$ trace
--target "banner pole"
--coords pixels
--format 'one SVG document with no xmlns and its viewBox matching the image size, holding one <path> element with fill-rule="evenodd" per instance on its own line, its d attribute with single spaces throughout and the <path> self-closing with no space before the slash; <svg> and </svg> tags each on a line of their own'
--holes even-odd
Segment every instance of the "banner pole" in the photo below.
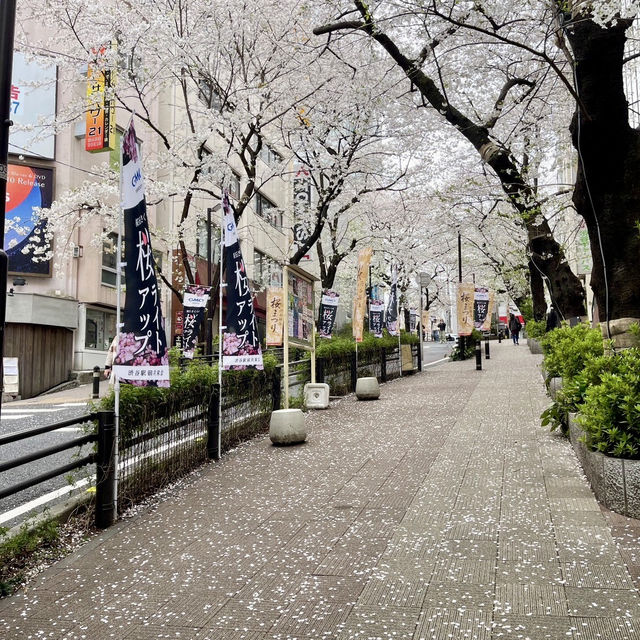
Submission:
<svg viewBox="0 0 640 640">
<path fill-rule="evenodd" d="M 223 401 L 222 386 L 223 354 L 223 326 L 222 321 L 223 315 L 223 264 L 224 242 L 224 207 L 221 207 L 220 236 L 219 276 L 218 279 L 219 283 L 218 320 L 219 355 L 218 366 L 218 383 L 219 387 L 218 410 L 218 415 L 217 446 L 218 456 L 221 457 L 222 408 L 222 399 Z"/>
<path fill-rule="evenodd" d="M 283 374 L 284 396 L 284 408 L 289 410 L 289 328 L 288 282 L 288 276 L 289 272 L 287 264 L 283 266 L 283 274 L 284 308 L 285 313 L 284 315 L 283 348 Z"/>
</svg>

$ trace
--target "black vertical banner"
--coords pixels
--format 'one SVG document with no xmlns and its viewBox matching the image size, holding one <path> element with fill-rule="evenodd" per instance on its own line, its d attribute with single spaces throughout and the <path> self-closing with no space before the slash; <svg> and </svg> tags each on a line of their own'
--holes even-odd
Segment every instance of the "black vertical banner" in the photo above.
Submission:
<svg viewBox="0 0 640 640">
<path fill-rule="evenodd" d="M 394 336 L 398 336 L 398 327 L 397 323 L 398 317 L 398 312 L 397 283 L 398 279 L 397 272 L 397 267 L 393 265 L 391 272 L 391 289 L 386 314 L 386 323 L 387 329 L 390 335 Z"/>
<path fill-rule="evenodd" d="M 226 326 L 223 336 L 223 370 L 251 367 L 262 370 L 263 364 L 261 348 L 247 272 L 239 244 L 234 216 L 226 193 L 222 199 L 224 218 L 224 259 L 226 275 L 226 295 L 227 303 Z"/>
<path fill-rule="evenodd" d="M 337 292 L 330 290 L 325 290 L 323 293 L 319 312 L 320 324 L 318 331 L 318 336 L 322 338 L 331 338 L 337 314 L 337 310 L 339 302 L 339 295 Z"/>
<path fill-rule="evenodd" d="M 132 120 L 127 130 L 122 137 L 122 205 L 124 212 L 124 228 L 126 296 L 123 317 L 124 325 L 120 333 L 117 353 L 114 358 L 114 372 L 122 382 L 142 386 L 169 386 L 168 351 L 160 303 L 160 293 L 155 272 L 147 214 L 140 154 Z"/>
<path fill-rule="evenodd" d="M 198 339 L 199 333 L 204 317 L 205 311 L 210 295 L 210 287 L 203 286 L 195 284 L 190 284 L 186 286 L 183 296 L 183 306 L 184 310 L 183 323 L 183 332 L 182 341 L 183 355 L 187 358 L 193 358 L 196 343 Z"/>
<path fill-rule="evenodd" d="M 383 338 L 384 318 L 384 304 L 382 301 L 375 299 L 370 299 L 369 308 L 369 331 L 377 338 Z"/>
</svg>

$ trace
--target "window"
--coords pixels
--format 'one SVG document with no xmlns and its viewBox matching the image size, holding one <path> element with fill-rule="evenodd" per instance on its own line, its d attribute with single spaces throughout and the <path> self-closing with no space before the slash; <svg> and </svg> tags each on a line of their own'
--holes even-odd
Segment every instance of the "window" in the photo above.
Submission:
<svg viewBox="0 0 640 640">
<path fill-rule="evenodd" d="M 241 191 L 240 177 L 234 172 L 232 172 L 230 177 L 228 186 L 230 195 L 237 200 L 239 200 Z"/>
<path fill-rule="evenodd" d="M 254 281 L 262 286 L 283 287 L 283 275 L 282 266 L 275 260 L 258 250 L 254 250 Z"/>
<path fill-rule="evenodd" d="M 211 241 L 212 243 L 211 252 L 208 251 L 207 221 L 202 219 L 197 221 L 196 242 L 196 254 L 206 260 L 210 258 L 213 264 L 219 263 L 220 255 L 220 232 L 219 227 L 213 224 L 211 226 Z"/>
<path fill-rule="evenodd" d="M 116 333 L 116 313 L 90 308 L 86 308 L 85 331 L 85 348 L 106 351 L 109 347 Z"/>
<path fill-rule="evenodd" d="M 107 235 L 103 242 L 101 283 L 104 285 L 114 287 L 116 286 L 117 266 L 117 245 L 118 233 L 112 232 Z M 124 255 L 124 244 L 123 242 L 122 250 Z M 124 274 L 121 270 L 121 275 L 124 276 Z"/>
<path fill-rule="evenodd" d="M 256 211 L 257 215 L 266 220 L 275 227 L 282 227 L 283 223 L 283 215 L 282 210 L 278 209 L 277 206 L 261 194 L 257 192 L 256 197 Z"/>
<path fill-rule="evenodd" d="M 277 164 L 282 161 L 282 156 L 269 145 L 263 141 L 259 156 L 266 164 L 271 165 Z"/>
</svg>

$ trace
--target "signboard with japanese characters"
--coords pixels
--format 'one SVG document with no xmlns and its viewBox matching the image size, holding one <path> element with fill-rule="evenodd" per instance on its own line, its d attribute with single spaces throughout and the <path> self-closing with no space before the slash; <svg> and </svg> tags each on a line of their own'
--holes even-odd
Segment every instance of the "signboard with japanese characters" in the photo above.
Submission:
<svg viewBox="0 0 640 640">
<path fill-rule="evenodd" d="M 366 286 L 369 266 L 373 251 L 370 246 L 361 250 L 358 255 L 356 286 L 356 290 L 353 305 L 353 322 L 352 326 L 353 336 L 356 342 L 362 342 L 363 336 L 363 324 L 366 308 Z"/>
<path fill-rule="evenodd" d="M 116 136 L 115 99 L 109 95 L 112 88 L 115 84 L 115 69 L 105 68 L 105 57 L 109 52 L 107 47 L 103 47 L 98 51 L 94 52 L 96 60 L 88 65 L 87 78 L 87 104 L 85 150 L 89 152 L 100 152 L 115 149 Z"/>
<path fill-rule="evenodd" d="M 388 331 L 391 336 L 396 336 L 399 334 L 398 327 L 398 309 L 397 286 L 398 279 L 397 268 L 396 266 L 392 266 L 391 271 L 391 288 L 386 313 L 386 326 Z"/>
<path fill-rule="evenodd" d="M 266 342 L 267 346 L 282 346 L 283 341 L 284 323 L 284 289 L 279 288 L 268 288 L 266 298 L 266 321 L 267 325 L 266 330 Z"/>
<path fill-rule="evenodd" d="M 210 287 L 194 284 L 190 284 L 186 286 L 183 296 L 183 306 L 184 310 L 182 322 L 182 343 L 183 355 L 187 358 L 193 358 L 196 345 L 210 295 Z"/>
<path fill-rule="evenodd" d="M 51 272 L 51 261 L 47 257 L 48 242 L 46 227 L 46 220 L 34 214 L 37 209 L 50 207 L 52 202 L 54 177 L 52 169 L 32 166 L 8 164 L 8 172 L 6 202 L 6 228 L 4 240 L 4 248 L 8 257 L 8 268 L 10 274 L 24 274 L 42 276 L 49 276 Z"/>
<path fill-rule="evenodd" d="M 473 329 L 474 315 L 474 298 L 475 288 L 473 283 L 459 283 L 457 290 L 457 307 L 458 335 L 463 336 L 470 336 Z"/>
<path fill-rule="evenodd" d="M 121 181 L 122 185 L 121 202 L 124 214 L 124 230 L 126 294 L 124 310 L 124 325 L 120 334 L 113 370 L 121 383 L 129 383 L 139 386 L 169 386 L 168 350 L 160 302 L 160 293 L 155 272 L 147 215 L 144 184 L 140 153 L 132 119 L 122 138 Z"/>
<path fill-rule="evenodd" d="M 13 125 L 10 129 L 9 146 L 9 153 L 36 157 L 40 159 L 54 159 L 55 149 L 54 121 L 56 112 L 56 100 L 57 66 L 44 56 L 30 56 L 28 61 L 23 54 L 16 51 L 13 58 L 12 79 L 10 94 L 10 112 Z"/>
<path fill-rule="evenodd" d="M 222 198 L 224 239 L 224 258 L 226 278 L 227 309 L 226 318 L 226 328 L 223 334 L 223 370 L 253 368 L 263 370 L 263 362 L 259 334 L 247 272 L 240 248 L 234 216 L 227 193 Z"/>
<path fill-rule="evenodd" d="M 371 299 L 369 306 L 369 331 L 377 338 L 383 338 L 384 320 L 384 313 L 385 309 L 383 300 Z"/>
<path fill-rule="evenodd" d="M 313 281 L 290 269 L 287 269 L 288 285 L 287 293 L 288 297 L 287 303 L 288 309 L 288 338 L 290 342 L 299 344 L 306 347 L 310 347 L 313 335 L 314 317 Z"/>
<path fill-rule="evenodd" d="M 294 167 L 295 173 L 293 181 L 293 201 L 294 223 L 293 230 L 295 249 L 304 244 L 311 234 L 311 227 L 309 218 L 311 203 L 311 183 L 309 169 L 300 163 L 295 163 Z"/>
<path fill-rule="evenodd" d="M 482 331 L 489 331 L 491 327 L 491 316 L 493 311 L 494 297 L 494 292 L 485 287 L 476 287 L 474 295 L 474 327 Z"/>
</svg>

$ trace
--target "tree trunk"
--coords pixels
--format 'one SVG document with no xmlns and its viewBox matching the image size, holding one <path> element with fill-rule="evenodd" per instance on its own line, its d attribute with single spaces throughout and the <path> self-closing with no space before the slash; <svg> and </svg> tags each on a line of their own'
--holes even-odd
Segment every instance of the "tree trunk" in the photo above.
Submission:
<svg viewBox="0 0 640 640">
<path fill-rule="evenodd" d="M 579 13 L 566 30 L 575 57 L 577 90 L 583 105 L 583 111 L 576 110 L 571 127 L 572 138 L 579 157 L 577 177 L 573 200 L 578 212 L 584 219 L 589 233 L 593 264 L 591 282 L 605 336 L 619 334 L 617 325 L 628 326 L 631 319 L 640 318 L 640 271 L 637 266 L 640 249 L 640 235 L 636 225 L 640 217 L 640 131 L 629 126 L 627 99 L 624 92 L 622 71 L 626 33 L 631 21 L 619 21 L 615 26 L 604 29 Z M 629 337 L 625 328 L 620 335 Z M 623 347 L 623 339 L 616 341 Z"/>
<path fill-rule="evenodd" d="M 533 312 L 534 320 L 539 321 L 546 319 L 547 305 L 545 297 L 544 281 L 540 272 L 532 261 L 529 261 L 529 274 L 530 286 L 532 297 Z"/>
</svg>

